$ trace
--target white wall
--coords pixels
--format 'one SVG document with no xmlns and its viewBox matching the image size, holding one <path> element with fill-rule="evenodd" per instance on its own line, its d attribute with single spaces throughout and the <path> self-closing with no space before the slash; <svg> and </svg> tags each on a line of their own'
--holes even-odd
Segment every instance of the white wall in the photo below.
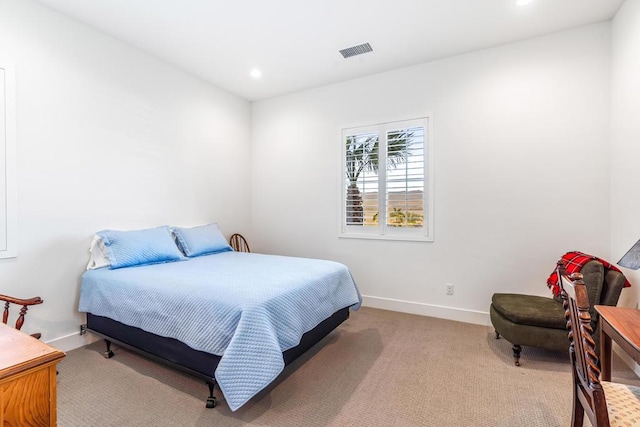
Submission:
<svg viewBox="0 0 640 427">
<path fill-rule="evenodd" d="M 258 251 L 332 259 L 349 265 L 369 305 L 484 323 L 493 292 L 512 292 L 549 295 L 545 282 L 559 256 L 570 249 L 609 256 L 610 216 L 609 204 L 610 170 L 609 160 L 610 24 L 603 23 L 564 32 L 255 103 L 252 108 L 253 158 L 252 203 L 253 245 Z M 433 112 L 435 135 L 435 242 L 427 243 L 338 239 L 341 188 L 340 131 L 343 126 L 414 117 L 428 111 Z M 446 297 L 444 289 L 447 282 L 455 284 L 455 295 Z"/>
<path fill-rule="evenodd" d="M 81 275 L 88 260 L 88 247 L 92 233 L 104 228 L 131 229 L 169 224 L 186 226 L 218 221 L 226 234 L 245 229 L 250 225 L 250 178 L 246 172 L 250 156 L 250 107 L 249 103 L 188 75 L 128 46 L 28 0 L 0 0 L 0 61 L 15 64 L 17 87 L 17 116 L 19 220 L 19 257 L 0 261 L 0 293 L 21 297 L 41 296 L 46 302 L 29 310 L 25 330 L 42 332 L 44 341 L 56 340 L 77 332 L 85 317 L 76 311 Z"/>
<path fill-rule="evenodd" d="M 611 140 L 611 168 L 612 172 L 611 187 L 611 243 L 612 259 L 617 260 L 640 238 L 640 65 L 640 0 L 626 0 L 612 22 L 612 81 L 611 114 L 612 129 Z M 632 307 L 640 300 L 640 272 L 625 269 L 625 273 L 636 286 L 624 291 L 619 304 Z"/>
</svg>

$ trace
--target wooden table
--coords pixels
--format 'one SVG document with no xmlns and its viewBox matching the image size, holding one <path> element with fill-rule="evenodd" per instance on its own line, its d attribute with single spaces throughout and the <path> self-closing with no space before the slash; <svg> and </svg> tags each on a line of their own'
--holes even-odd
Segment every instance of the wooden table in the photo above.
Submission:
<svg viewBox="0 0 640 427">
<path fill-rule="evenodd" d="M 64 357 L 65 353 L 0 322 L 0 426 L 55 426 L 57 421 L 56 380 L 56 365 Z"/>
<path fill-rule="evenodd" d="M 595 308 L 599 314 L 600 332 L 600 347 L 601 381 L 611 381 L 612 354 L 612 341 L 619 345 L 636 363 L 640 363 L 640 310 L 630 308 L 596 305 Z"/>
</svg>

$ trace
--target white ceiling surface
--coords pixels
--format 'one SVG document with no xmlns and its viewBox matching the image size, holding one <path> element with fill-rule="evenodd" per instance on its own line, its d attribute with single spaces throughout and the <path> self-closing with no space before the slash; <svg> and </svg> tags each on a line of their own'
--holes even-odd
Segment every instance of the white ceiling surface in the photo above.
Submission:
<svg viewBox="0 0 640 427">
<path fill-rule="evenodd" d="M 246 99 L 253 101 L 429 61 L 609 19 L 614 15 L 624 0 L 536 0 L 525 6 L 517 6 L 513 0 L 223 0 L 37 0 L 42 4 L 68 15 Z M 374 52 L 344 60 L 338 50 L 369 41 Z M 256 81 L 248 74 L 253 67 L 261 69 L 264 77 Z"/>
</svg>

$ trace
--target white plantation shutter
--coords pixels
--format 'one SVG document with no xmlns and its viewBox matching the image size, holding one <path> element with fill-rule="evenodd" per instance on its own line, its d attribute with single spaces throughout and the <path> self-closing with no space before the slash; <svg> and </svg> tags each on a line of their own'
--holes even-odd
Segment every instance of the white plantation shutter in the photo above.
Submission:
<svg viewBox="0 0 640 427">
<path fill-rule="evenodd" d="M 377 211 L 377 199 L 372 200 L 369 196 L 363 199 L 363 195 L 368 195 L 377 190 L 378 177 L 365 160 L 370 160 L 378 148 L 379 140 L 379 132 L 364 132 L 346 135 L 345 165 L 347 169 L 345 176 L 346 182 L 346 191 L 347 203 L 345 209 L 347 225 L 369 226 L 375 225 L 372 220 L 372 211 Z"/>
<path fill-rule="evenodd" d="M 387 220 L 387 227 L 422 228 L 424 224 L 424 191 L 425 187 L 424 146 L 424 139 L 425 131 L 424 127 L 417 127 L 403 128 L 387 131 L 387 159 L 386 182 L 386 196 L 385 200 Z M 398 161 L 393 161 L 394 156 L 398 157 Z"/>
<path fill-rule="evenodd" d="M 429 139 L 430 120 L 428 116 L 420 119 L 386 123 L 369 126 L 343 129 L 342 135 L 343 155 L 343 173 L 344 181 L 343 192 L 341 237 L 351 237 L 411 240 L 432 240 L 432 227 L 433 221 L 431 147 Z"/>
</svg>

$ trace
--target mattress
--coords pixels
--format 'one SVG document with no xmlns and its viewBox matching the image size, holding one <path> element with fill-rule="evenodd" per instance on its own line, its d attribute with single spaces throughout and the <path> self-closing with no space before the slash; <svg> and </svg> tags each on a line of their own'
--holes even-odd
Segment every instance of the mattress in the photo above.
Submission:
<svg viewBox="0 0 640 427">
<path fill-rule="evenodd" d="M 362 299 L 347 267 L 339 263 L 330 261 L 249 253 L 225 252 L 217 254 L 193 258 L 183 261 L 110 270 L 105 268 L 85 272 L 82 281 L 79 310 L 112 319 L 157 335 L 177 339 L 194 349 L 221 356 L 217 369 L 212 365 L 212 371 L 232 410 L 237 409 L 273 380 L 284 369 L 283 352 L 298 345 L 303 334 L 312 329 L 335 312 L 346 307 L 358 308 Z"/>
</svg>

